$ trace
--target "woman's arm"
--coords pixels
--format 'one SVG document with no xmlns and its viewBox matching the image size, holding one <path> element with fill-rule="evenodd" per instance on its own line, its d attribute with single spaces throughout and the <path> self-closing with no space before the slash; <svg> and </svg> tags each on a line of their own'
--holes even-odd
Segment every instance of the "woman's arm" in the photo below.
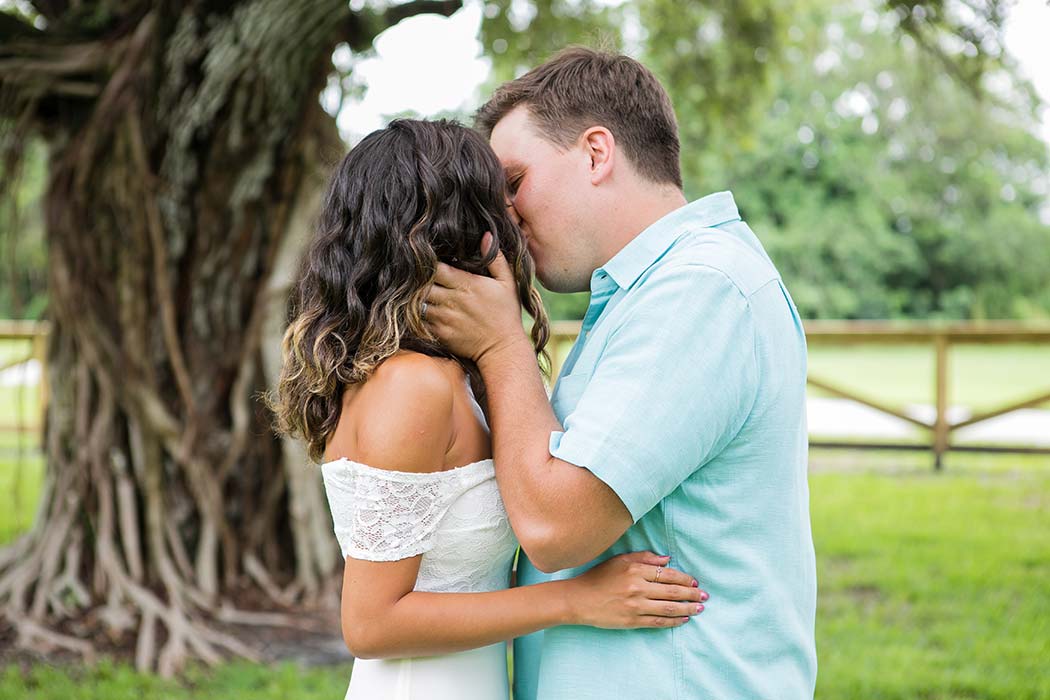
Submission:
<svg viewBox="0 0 1050 700">
<path fill-rule="evenodd" d="M 342 633 L 349 649 L 358 658 L 432 655 L 481 647 L 560 624 L 583 624 L 606 627 L 666 627 L 679 625 L 698 612 L 698 603 L 705 594 L 691 585 L 694 579 L 671 569 L 662 569 L 655 584 L 656 570 L 668 561 L 643 552 L 617 556 L 573 579 L 483 593 L 434 593 L 414 591 L 422 554 L 394 561 L 376 561 L 346 556 L 341 609 Z M 329 459 L 351 453 L 356 460 L 382 470 L 430 472 L 443 467 L 460 434 L 452 413 L 455 386 L 437 360 L 417 355 L 400 356 L 386 361 L 356 395 L 354 410 L 341 417 L 328 451 Z M 457 455 L 452 464 L 470 459 Z"/>
<path fill-rule="evenodd" d="M 393 562 L 373 562 L 347 557 L 343 583 L 341 616 L 344 641 L 356 658 L 390 658 L 442 654 L 481 647 L 557 625 L 580 624 L 610 628 L 665 627 L 680 626 L 702 610 L 706 594 L 693 585 L 693 578 L 675 570 L 661 567 L 668 560 L 643 551 L 615 557 L 575 578 L 483 593 L 434 593 L 413 591 L 421 555 Z M 659 566 L 659 583 L 651 583 Z"/>
</svg>

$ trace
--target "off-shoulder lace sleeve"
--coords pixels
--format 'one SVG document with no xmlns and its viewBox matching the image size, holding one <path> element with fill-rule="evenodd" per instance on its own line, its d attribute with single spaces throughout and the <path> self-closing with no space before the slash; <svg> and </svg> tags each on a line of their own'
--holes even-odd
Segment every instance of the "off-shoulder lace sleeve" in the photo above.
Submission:
<svg viewBox="0 0 1050 700">
<path fill-rule="evenodd" d="M 392 561 L 407 558 L 429 551 L 433 545 L 433 537 L 441 517 L 448 508 L 448 483 L 430 473 L 412 473 L 388 471 L 344 460 L 322 464 L 324 484 L 334 523 L 334 531 L 344 556 L 373 561 Z"/>
</svg>

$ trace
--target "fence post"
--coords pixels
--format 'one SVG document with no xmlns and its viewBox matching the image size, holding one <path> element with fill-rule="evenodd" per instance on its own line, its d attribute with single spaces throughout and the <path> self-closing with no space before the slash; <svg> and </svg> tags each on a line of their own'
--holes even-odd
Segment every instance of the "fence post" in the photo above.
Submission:
<svg viewBox="0 0 1050 700">
<path fill-rule="evenodd" d="M 948 338 L 946 333 L 942 331 L 935 334 L 935 376 L 936 414 L 934 428 L 934 470 L 941 470 L 943 466 L 943 456 L 948 448 L 949 427 L 947 414 L 948 408 Z"/>
<path fill-rule="evenodd" d="M 40 378 L 38 386 L 38 401 L 39 421 L 38 425 L 42 435 L 46 425 L 47 405 L 49 398 L 48 365 L 47 361 L 48 335 L 45 328 L 39 323 L 34 329 L 34 333 L 32 341 L 32 351 L 39 364 Z"/>
</svg>

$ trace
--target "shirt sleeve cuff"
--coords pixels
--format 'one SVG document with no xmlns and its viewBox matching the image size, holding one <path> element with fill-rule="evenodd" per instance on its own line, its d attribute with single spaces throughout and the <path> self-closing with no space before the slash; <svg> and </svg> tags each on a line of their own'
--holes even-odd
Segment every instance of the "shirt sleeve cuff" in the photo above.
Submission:
<svg viewBox="0 0 1050 700">
<path fill-rule="evenodd" d="M 549 440 L 549 451 L 551 456 L 581 468 L 585 468 L 612 489 L 630 513 L 633 523 L 638 522 L 659 500 L 647 485 L 639 482 L 637 475 L 631 475 L 632 465 L 625 464 L 609 455 L 595 455 L 595 450 L 589 449 L 575 440 L 564 440 L 565 431 L 552 431 Z"/>
</svg>

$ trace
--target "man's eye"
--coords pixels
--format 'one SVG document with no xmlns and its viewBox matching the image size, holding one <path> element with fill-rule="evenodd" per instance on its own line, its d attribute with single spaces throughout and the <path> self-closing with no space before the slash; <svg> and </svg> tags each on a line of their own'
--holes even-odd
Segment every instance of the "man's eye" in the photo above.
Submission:
<svg viewBox="0 0 1050 700">
<path fill-rule="evenodd" d="M 516 194 L 517 191 L 520 184 L 523 179 L 523 176 L 520 176 L 508 181 L 508 189 L 511 194 Z"/>
</svg>

